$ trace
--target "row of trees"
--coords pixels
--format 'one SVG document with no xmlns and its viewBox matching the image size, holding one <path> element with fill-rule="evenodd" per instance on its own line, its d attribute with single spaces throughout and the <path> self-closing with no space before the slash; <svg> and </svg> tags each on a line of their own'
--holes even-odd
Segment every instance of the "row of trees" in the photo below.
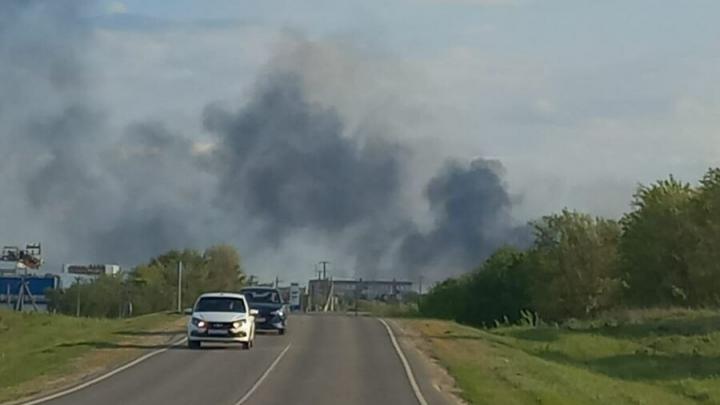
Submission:
<svg viewBox="0 0 720 405">
<path fill-rule="evenodd" d="M 190 307 L 198 295 L 205 292 L 235 290 L 243 286 L 245 278 L 241 265 L 240 257 L 235 248 L 226 245 L 212 246 L 203 252 L 194 250 L 170 251 L 153 259 L 148 263 L 134 268 L 128 275 L 102 276 L 89 282 L 76 283 L 64 290 L 48 291 L 49 304 L 50 308 L 62 313 L 96 317 L 119 317 L 171 310 L 177 307 L 178 263 L 183 262 L 182 289 L 182 308 Z"/>
<path fill-rule="evenodd" d="M 720 169 L 710 169 L 696 187 L 672 178 L 639 188 L 632 202 L 632 211 L 616 221 L 567 210 L 545 217 L 533 223 L 535 238 L 532 246 L 524 251 L 508 247 L 499 250 L 477 269 L 461 277 L 447 280 L 437 285 L 421 300 L 420 310 L 424 315 L 452 319 L 469 324 L 488 325 L 498 321 L 515 322 L 532 311 L 547 320 L 590 317 L 602 311 L 619 307 L 641 307 L 674 306 L 697 307 L 716 306 L 720 304 Z"/>
</svg>

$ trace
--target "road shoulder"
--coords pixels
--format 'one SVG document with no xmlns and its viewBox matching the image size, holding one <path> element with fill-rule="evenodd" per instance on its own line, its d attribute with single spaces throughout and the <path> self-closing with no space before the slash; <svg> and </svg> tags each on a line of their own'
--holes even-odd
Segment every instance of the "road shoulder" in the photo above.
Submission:
<svg viewBox="0 0 720 405">
<path fill-rule="evenodd" d="M 415 375 L 421 390 L 429 404 L 466 404 L 458 395 L 459 391 L 454 380 L 442 366 L 432 356 L 428 342 L 424 340 L 421 334 L 413 329 L 410 324 L 401 319 L 395 319 L 385 318 L 387 322 L 392 329 Z"/>
</svg>

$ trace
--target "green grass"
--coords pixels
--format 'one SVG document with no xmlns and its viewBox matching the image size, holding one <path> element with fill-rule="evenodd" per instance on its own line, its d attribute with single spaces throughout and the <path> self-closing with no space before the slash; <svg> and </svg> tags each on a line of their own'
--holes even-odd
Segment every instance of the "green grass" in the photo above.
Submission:
<svg viewBox="0 0 720 405">
<path fill-rule="evenodd" d="M 132 349 L 140 350 L 143 346 L 137 345 L 122 346 L 124 342 L 139 342 L 144 337 L 166 334 L 162 339 L 166 340 L 179 319 L 179 315 L 163 314 L 154 314 L 123 320 L 78 318 L 56 315 L 29 313 L 22 313 L 0 310 L 0 402 L 37 392 L 49 386 L 52 381 L 58 382 L 72 374 L 82 373 L 90 367 L 100 367 L 106 363 L 126 359 Z M 116 349 L 124 349 L 100 358 L 90 358 L 86 355 L 103 350 L 108 352 Z M 87 362 L 79 361 L 87 357 Z M 71 381 L 64 381 L 65 385 Z"/>
<path fill-rule="evenodd" d="M 396 317 L 400 318 L 405 317 L 418 317 L 419 315 L 417 304 L 413 303 L 393 302 L 391 303 L 373 300 L 360 300 L 358 303 L 358 311 L 365 312 L 378 317 Z"/>
<path fill-rule="evenodd" d="M 475 404 L 720 404 L 720 313 L 711 311 L 689 311 L 651 312 L 637 312 L 626 319 L 610 317 L 593 322 L 577 323 L 568 328 L 544 327 L 540 328 L 518 327 L 501 328 L 487 331 L 438 320 L 402 320 L 403 324 L 419 332 L 428 343 L 427 348 L 453 375 L 466 400 Z"/>
</svg>

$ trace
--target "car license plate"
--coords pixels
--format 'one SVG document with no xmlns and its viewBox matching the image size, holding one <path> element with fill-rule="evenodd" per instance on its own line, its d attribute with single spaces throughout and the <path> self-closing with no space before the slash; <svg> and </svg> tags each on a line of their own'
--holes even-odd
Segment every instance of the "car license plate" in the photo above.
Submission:
<svg viewBox="0 0 720 405">
<path fill-rule="evenodd" d="M 256 323 L 262 323 L 266 321 L 266 319 L 261 317 L 257 317 L 255 320 Z"/>
<path fill-rule="evenodd" d="M 225 330 L 214 329 L 210 329 L 209 331 L 208 329 L 208 333 L 212 335 L 227 335 L 227 331 Z"/>
</svg>

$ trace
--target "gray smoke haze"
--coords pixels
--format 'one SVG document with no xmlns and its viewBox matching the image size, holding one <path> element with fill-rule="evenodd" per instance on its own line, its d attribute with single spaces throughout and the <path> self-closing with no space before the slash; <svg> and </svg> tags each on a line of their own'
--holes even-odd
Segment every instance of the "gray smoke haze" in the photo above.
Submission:
<svg viewBox="0 0 720 405">
<path fill-rule="evenodd" d="M 325 242 L 335 256 L 346 258 L 357 275 L 370 276 L 444 275 L 470 269 L 503 243 L 522 243 L 524 231 L 513 226 L 510 211 L 513 206 L 503 183 L 500 162 L 476 160 L 470 166 L 451 162 L 429 182 L 424 197 L 432 215 L 429 228 L 417 225 L 402 197 L 414 170 L 409 159 L 420 145 L 403 145 L 379 125 L 355 125 L 351 131 L 332 107 L 310 100 L 302 71 L 293 71 L 285 58 L 281 66 L 268 65 L 243 106 L 235 110 L 211 103 L 197 114 L 207 134 L 203 148 L 197 138 L 172 127 L 172 122 L 128 122 L 120 132 L 106 124 L 111 114 L 95 101 L 92 66 L 83 59 L 83 49 L 92 45 L 93 31 L 83 23 L 89 2 L 17 1 L 3 2 L 0 8 L 0 184 L 2 188 L 0 239 L 4 244 L 38 240 L 44 243 L 50 269 L 70 261 L 116 262 L 131 266 L 171 248 L 201 247 L 220 242 L 236 243 L 244 256 L 271 256 L 301 235 L 309 235 L 308 244 Z M 292 55 L 306 58 L 300 46 Z"/>
<path fill-rule="evenodd" d="M 86 27 L 78 23 L 86 4 L 82 2 L 69 3 L 9 1 L 0 5 L 0 142 L 3 197 L 0 201 L 3 216 L 2 235 L 7 244 L 25 238 L 33 240 L 61 227 L 71 239 L 83 226 L 73 219 L 73 212 L 80 212 L 89 207 L 89 201 L 81 200 L 80 196 L 96 192 L 98 179 L 88 167 L 92 167 L 93 155 L 87 153 L 95 150 L 94 134 L 102 119 L 101 114 L 91 108 L 83 84 L 86 73 L 80 50 L 88 43 Z"/>
<path fill-rule="evenodd" d="M 251 101 L 239 111 L 232 113 L 215 106 L 205 110 L 205 128 L 221 137 L 215 157 L 220 181 L 218 195 L 221 208 L 229 210 L 239 208 L 248 215 L 261 219 L 269 235 L 275 239 L 297 228 L 310 228 L 325 232 L 338 232 L 350 226 L 384 214 L 383 210 L 392 204 L 401 185 L 400 170 L 404 162 L 402 148 L 377 137 L 367 139 L 361 144 L 358 136 L 346 135 L 340 118 L 334 111 L 309 102 L 303 93 L 301 78 L 292 72 L 272 72 L 259 86 Z"/>
<path fill-rule="evenodd" d="M 56 269 L 61 263 L 74 260 L 136 263 L 162 250 L 194 244 L 187 229 L 192 222 L 192 199 L 181 195 L 178 183 L 196 178 L 198 170 L 194 167 L 188 172 L 189 142 L 155 124 L 130 124 L 124 134 L 113 134 L 106 124 L 107 111 L 97 104 L 93 93 L 92 68 L 83 55 L 93 44 L 93 35 L 86 18 L 93 2 L 5 1 L 0 6 L 0 149 L 2 153 L 0 177 L 3 191 L 0 236 L 5 244 L 36 240 L 44 242 L 49 268 Z"/>
</svg>

